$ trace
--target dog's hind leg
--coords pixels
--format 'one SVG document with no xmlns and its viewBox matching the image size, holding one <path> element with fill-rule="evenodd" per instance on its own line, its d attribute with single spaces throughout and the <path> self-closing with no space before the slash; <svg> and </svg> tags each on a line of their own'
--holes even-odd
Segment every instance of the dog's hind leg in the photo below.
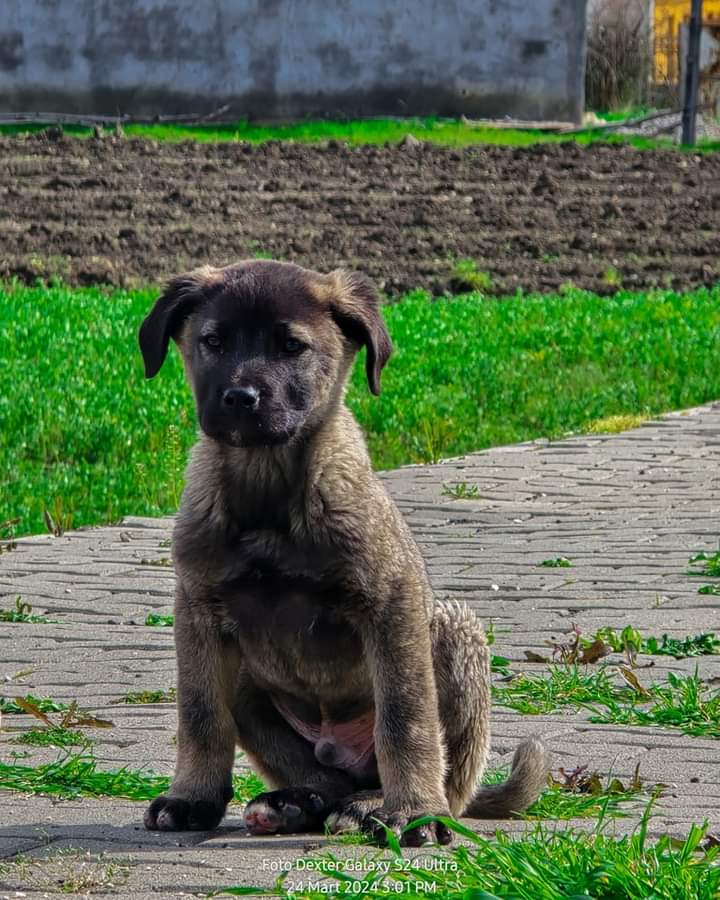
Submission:
<svg viewBox="0 0 720 900">
<path fill-rule="evenodd" d="M 545 782 L 548 766 L 544 748 L 539 741 L 532 739 L 521 744 L 515 754 L 510 778 L 501 785 L 480 786 L 487 761 L 490 743 L 490 654 L 481 624 L 473 612 L 463 604 L 437 602 L 430 624 L 433 665 L 438 694 L 438 703 L 447 763 L 445 787 L 452 816 L 493 817 L 504 818 L 527 807 L 537 797 Z M 333 832 L 367 829 L 367 820 L 382 804 L 382 791 L 361 791 L 342 799 L 328 818 L 328 825 Z"/>
<path fill-rule="evenodd" d="M 490 675 L 489 654 L 482 627 L 473 613 L 466 606 L 438 602 L 435 607 L 430 626 L 432 655 L 440 719 L 446 751 L 447 768 L 445 784 L 450 811 L 455 816 L 461 815 L 472 796 L 484 770 L 489 749 Z M 331 831 L 351 831 L 369 827 L 367 820 L 382 804 L 382 792 L 361 791 L 344 798 L 327 820 Z"/>
</svg>

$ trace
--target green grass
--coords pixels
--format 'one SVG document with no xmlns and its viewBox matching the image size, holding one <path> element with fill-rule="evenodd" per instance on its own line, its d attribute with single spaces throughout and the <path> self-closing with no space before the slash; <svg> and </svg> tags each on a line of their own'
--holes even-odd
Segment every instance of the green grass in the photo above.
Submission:
<svg viewBox="0 0 720 900">
<path fill-rule="evenodd" d="M 695 570 L 691 570 L 687 573 L 694 576 L 713 577 L 720 577 L 720 551 L 710 554 L 701 552 L 692 556 L 689 561 L 690 564 L 700 563 L 700 569 Z"/>
<path fill-rule="evenodd" d="M 356 368 L 348 401 L 367 431 L 370 448 L 377 466 L 387 468 L 406 462 L 430 461 L 489 446 L 506 444 L 541 436 L 554 437 L 584 429 L 588 423 L 610 415 L 630 412 L 655 413 L 708 400 L 720 393 L 720 374 L 709 369 L 710 359 L 720 361 L 720 317 L 720 289 L 687 295 L 634 295 L 622 293 L 608 300 L 574 290 L 561 297 L 530 297 L 484 302 L 476 295 L 432 302 L 418 292 L 385 312 L 397 351 L 387 370 L 382 397 L 374 403 L 362 386 L 361 372 Z"/>
<path fill-rule="evenodd" d="M 542 140 L 556 142 L 563 137 L 536 130 L 503 129 L 486 126 L 473 127 L 458 120 L 443 120 L 430 117 L 426 118 L 356 120 L 345 122 L 326 120 L 309 120 L 292 124 L 254 125 L 244 121 L 203 125 L 141 124 L 123 126 L 124 135 L 129 138 L 138 137 L 160 141 L 175 142 L 190 140 L 200 142 L 214 142 L 243 141 L 253 143 L 272 141 L 315 143 L 331 140 L 341 141 L 353 145 L 394 143 L 401 141 L 409 132 L 419 139 L 448 146 L 466 146 L 479 143 L 505 144 L 515 146 L 529 145 Z M 30 133 L 45 130 L 46 125 L 0 125 L 0 134 Z M 69 125 L 63 127 L 66 134 L 84 138 L 92 136 L 93 128 Z M 106 134 L 113 134 L 111 127 Z"/>
<path fill-rule="evenodd" d="M 26 703 L 30 704 L 41 713 L 58 712 L 63 712 L 69 709 L 69 705 L 46 698 L 39 698 L 29 694 L 22 698 Z M 5 697 L 0 697 L 0 712 L 7 714 L 19 714 L 23 715 L 27 714 L 27 710 L 23 708 L 11 698 Z"/>
<path fill-rule="evenodd" d="M 32 605 L 23 601 L 19 595 L 15 601 L 15 608 L 5 609 L 0 609 L 0 622 L 26 623 L 35 624 L 42 623 L 46 624 L 52 621 L 41 615 L 32 615 Z"/>
<path fill-rule="evenodd" d="M 26 730 L 11 739 L 11 743 L 56 748 L 78 747 L 89 748 L 94 742 L 93 738 L 77 728 L 113 728 L 115 723 L 97 717 L 87 711 L 80 709 L 75 701 L 68 705 L 27 695 L 23 697 L 16 696 L 12 701 L 0 698 L 0 710 L 7 713 L 31 715 L 42 722 L 45 727 Z M 61 713 L 55 722 L 49 717 L 48 713 Z"/>
<path fill-rule="evenodd" d="M 676 659 L 720 654 L 720 638 L 711 632 L 677 638 L 664 634 L 660 637 L 652 635 L 646 637 L 631 624 L 618 631 L 609 626 L 599 629 L 592 635 L 584 635 L 576 625 L 565 639 L 544 641 L 553 651 L 553 659 L 568 665 L 597 663 L 613 652 L 624 653 L 630 666 L 634 668 L 638 654 L 649 655 L 670 656 Z M 526 660 L 533 662 L 551 662 L 547 657 L 532 651 L 525 651 Z"/>
<path fill-rule="evenodd" d="M 53 795 L 64 798 L 81 796 L 102 797 L 110 796 L 139 801 L 150 800 L 167 790 L 171 780 L 168 776 L 157 775 L 147 770 L 134 771 L 125 767 L 115 770 L 104 770 L 98 769 L 96 760 L 89 754 L 67 754 L 50 763 L 32 766 L 0 761 L 0 790 Z M 233 775 L 234 801 L 241 804 L 265 789 L 262 781 L 252 772 Z"/>
<path fill-rule="evenodd" d="M 572 567 L 571 561 L 565 557 L 557 557 L 544 560 L 537 564 L 539 567 L 552 568 L 567 568 Z"/>
<path fill-rule="evenodd" d="M 581 431 L 598 418 L 625 413 L 646 415 L 695 405 L 720 397 L 720 287 L 684 295 L 665 292 L 641 295 L 622 292 L 609 299 L 571 289 L 562 296 L 531 296 L 487 301 L 476 295 L 433 301 L 418 291 L 384 310 L 397 349 L 384 374 L 383 396 L 372 399 L 364 383 L 362 360 L 354 371 L 347 400 L 366 431 L 373 462 L 379 468 L 439 459 L 490 446 Z M 157 295 L 154 289 L 131 291 L 14 286 L 0 287 L 0 332 L 6 337 L 3 376 L 14 391 L 0 393 L 0 521 L 18 518 L 17 533 L 43 532 L 48 528 L 47 510 L 62 528 L 115 521 L 127 514 L 152 515 L 174 511 L 179 503 L 186 454 L 196 435 L 193 404 L 174 350 L 156 380 L 145 381 L 136 340 L 137 328 Z"/>
<path fill-rule="evenodd" d="M 452 485 L 444 485 L 442 491 L 442 495 L 450 497 L 457 500 L 466 499 L 476 499 L 480 498 L 479 485 L 469 484 L 463 482 Z"/>
<path fill-rule="evenodd" d="M 495 672 L 504 676 L 508 676 L 511 674 L 509 668 L 510 662 L 507 658 L 493 654 L 491 656 L 491 671 Z"/>
<path fill-rule="evenodd" d="M 202 125 L 140 124 L 122 126 L 127 138 L 143 138 L 165 142 L 193 141 L 202 142 L 246 141 L 252 143 L 263 143 L 269 141 L 290 141 L 304 143 L 315 143 L 333 140 L 353 145 L 397 143 L 410 133 L 420 140 L 453 147 L 461 147 L 483 144 L 514 146 L 528 146 L 538 143 L 559 143 L 574 141 L 584 145 L 606 142 L 630 144 L 641 149 L 670 148 L 680 149 L 668 139 L 655 139 L 607 133 L 602 129 L 588 128 L 574 134 L 558 134 L 540 130 L 501 128 L 485 125 L 474 125 L 458 120 L 428 117 L 424 118 L 390 119 L 384 118 L 348 121 L 308 120 L 292 124 L 256 125 L 243 121 Z M 0 135 L 26 134 L 44 130 L 47 125 L 22 123 L 18 125 L 0 125 Z M 93 128 L 67 125 L 63 128 L 66 134 L 81 138 L 92 137 Z M 714 151 L 720 149 L 719 141 L 700 141 L 693 151 L 702 150 Z M 106 132 L 112 135 L 112 128 Z"/>
<path fill-rule="evenodd" d="M 465 293 L 472 293 L 487 294 L 493 292 L 494 285 L 490 274 L 485 271 L 479 271 L 474 260 L 465 258 L 456 262 L 452 270 L 452 276 L 455 290 L 460 294 Z"/>
<path fill-rule="evenodd" d="M 136 692 L 130 692 L 126 694 L 122 701 L 126 704 L 144 704 L 167 703 L 175 702 L 176 698 L 176 690 L 174 687 L 167 690 L 157 689 L 159 690 L 147 690 Z"/>
<path fill-rule="evenodd" d="M 576 666 L 558 666 L 551 666 L 547 675 L 523 673 L 514 676 L 511 680 L 493 686 L 494 703 L 514 709 L 526 715 L 549 714 L 562 711 L 568 706 L 578 709 L 589 705 L 608 705 L 620 702 L 631 702 L 634 696 L 628 687 L 619 687 L 613 680 L 606 669 L 587 673 Z"/>
<path fill-rule="evenodd" d="M 636 119 L 658 111 L 656 109 L 645 106 L 628 106 L 620 109 L 608 110 L 597 110 L 592 112 L 599 118 L 610 123 L 632 119 Z"/>
<path fill-rule="evenodd" d="M 707 687 L 696 675 L 680 676 L 669 672 L 666 681 L 643 686 L 633 671 L 621 666 L 617 670 L 625 682 L 620 685 L 607 668 L 587 673 L 576 666 L 552 666 L 547 676 L 523 673 L 493 687 L 494 703 L 517 710 L 526 715 L 551 714 L 569 708 L 589 711 L 588 721 L 595 723 L 652 726 L 678 730 L 689 735 L 720 739 L 720 689 Z"/>
<path fill-rule="evenodd" d="M 66 755 L 51 763 L 34 766 L 0 762 L 0 790 L 53 795 L 65 798 L 81 796 L 91 796 L 98 797 L 111 796 L 137 800 L 150 800 L 166 790 L 171 780 L 167 777 L 155 775 L 149 772 L 136 772 L 125 768 L 109 771 L 98 770 L 96 760 L 87 755 Z"/>
<path fill-rule="evenodd" d="M 174 624 L 174 615 L 164 615 L 152 613 L 149 613 L 146 618 L 144 623 L 146 626 L 157 627 L 172 627 Z"/>
<path fill-rule="evenodd" d="M 640 801 L 646 803 L 650 798 L 659 796 L 662 792 L 662 785 L 644 786 L 639 778 L 639 764 L 633 779 L 625 785 L 618 777 L 607 776 L 604 785 L 600 773 L 588 771 L 586 765 L 570 772 L 560 769 L 560 780 L 549 777 L 549 786 L 524 813 L 524 818 L 531 820 L 567 820 L 579 818 L 620 818 L 635 812 Z"/>
<path fill-rule="evenodd" d="M 388 851 L 366 856 L 355 871 L 350 870 L 350 859 L 330 851 L 313 858 L 312 869 L 306 864 L 280 878 L 273 891 L 257 889 L 256 893 L 300 900 L 357 896 L 380 899 L 399 894 L 458 900 L 582 900 L 715 900 L 720 890 L 720 847 L 703 848 L 709 826 L 692 826 L 685 840 L 678 841 L 665 834 L 653 842 L 648 836 L 649 804 L 645 816 L 632 834 L 618 838 L 602 833 L 600 827 L 590 833 L 572 829 L 557 830 L 541 825 L 522 835 L 510 835 L 498 829 L 494 836 L 485 837 L 449 820 L 444 820 L 466 843 L 447 851 L 428 850 L 413 864 L 408 866 L 395 842 Z M 228 887 L 218 893 L 239 895 L 251 893 L 250 889 Z M 304 881 L 304 887 L 290 892 L 289 883 Z M 386 860 L 387 868 L 377 865 Z"/>
<path fill-rule="evenodd" d="M 646 698 L 639 694 L 634 703 L 626 705 L 609 705 L 606 711 L 602 711 L 590 717 L 591 721 L 616 724 L 647 725 L 681 730 L 684 734 L 720 739 L 720 690 L 707 689 L 696 676 L 679 676 L 669 672 L 665 684 L 652 684 L 648 689 Z"/>
<path fill-rule="evenodd" d="M 653 636 L 644 637 L 637 629 L 627 626 L 619 632 L 610 627 L 599 629 L 592 637 L 581 637 L 579 642 L 581 647 L 589 647 L 599 640 L 603 641 L 615 652 L 620 652 L 671 656 L 677 659 L 691 657 L 720 654 L 720 639 L 712 632 L 676 639 L 664 633 L 661 637 Z"/>
<path fill-rule="evenodd" d="M 48 728 L 29 730 L 11 739 L 11 743 L 38 746 L 60 747 L 85 746 L 92 743 L 92 739 L 87 735 L 79 731 L 62 727 L 53 726 Z"/>
</svg>

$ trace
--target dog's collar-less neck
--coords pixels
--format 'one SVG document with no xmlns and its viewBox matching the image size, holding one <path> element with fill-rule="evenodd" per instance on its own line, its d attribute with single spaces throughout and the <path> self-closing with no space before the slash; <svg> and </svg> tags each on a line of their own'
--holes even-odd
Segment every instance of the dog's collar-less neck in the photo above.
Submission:
<svg viewBox="0 0 720 900">
<path fill-rule="evenodd" d="M 336 438 L 342 430 L 341 420 L 351 415 L 346 406 L 340 402 L 320 423 L 306 427 L 301 433 L 284 444 L 246 447 L 236 447 L 224 444 L 211 438 L 205 438 L 212 441 L 224 462 L 226 469 L 235 475 L 239 472 L 243 473 L 244 479 L 253 480 L 258 476 L 263 480 L 271 481 L 279 476 L 290 485 L 301 483 L 311 462 L 315 446 L 321 441 L 327 441 L 332 444 L 336 442 Z"/>
<path fill-rule="evenodd" d="M 341 405 L 317 427 L 287 445 L 246 448 L 234 447 L 206 438 L 207 462 L 215 468 L 218 488 L 224 496 L 227 513 L 241 532 L 258 528 L 278 530 L 283 533 L 292 530 L 292 523 L 305 523 L 309 505 L 314 508 L 320 490 L 325 504 L 321 483 L 334 468 L 336 456 L 345 459 L 348 445 L 355 443 L 359 429 L 345 405 Z"/>
<path fill-rule="evenodd" d="M 276 492 L 281 488 L 287 490 L 293 483 L 297 484 L 303 476 L 307 454 L 304 450 L 300 452 L 297 444 L 280 446 L 244 448 L 222 447 L 222 454 L 226 475 L 238 489 L 258 493 L 265 487 L 271 492 Z"/>
</svg>

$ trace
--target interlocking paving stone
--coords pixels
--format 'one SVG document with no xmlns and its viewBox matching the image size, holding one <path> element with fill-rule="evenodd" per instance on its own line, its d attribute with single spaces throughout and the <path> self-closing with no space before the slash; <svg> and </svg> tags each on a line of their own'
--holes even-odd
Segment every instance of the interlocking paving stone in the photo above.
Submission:
<svg viewBox="0 0 720 900">
<path fill-rule="evenodd" d="M 438 596 L 465 600 L 496 633 L 495 652 L 508 658 L 513 670 L 543 672 L 545 666 L 526 662 L 524 650 L 550 655 L 546 641 L 568 634 L 575 622 L 585 632 L 631 624 L 647 634 L 682 636 L 720 629 L 717 598 L 696 593 L 706 580 L 687 575 L 690 554 L 717 550 L 720 502 L 720 403 L 666 416 L 627 433 L 544 440 L 495 449 L 428 466 L 411 466 L 381 475 L 419 540 Z M 127 692 L 172 687 L 175 677 L 172 629 L 144 626 L 147 613 L 172 613 L 173 571 L 167 566 L 172 520 L 129 517 L 117 526 L 81 530 L 61 537 L 41 536 L 18 539 L 16 550 L 0 555 L 0 608 L 10 608 L 19 596 L 56 624 L 0 624 L 0 695 L 32 694 L 72 702 L 114 722 L 114 729 L 93 731 L 94 751 L 100 768 L 130 767 L 173 773 L 175 713 L 173 704 L 129 705 L 122 702 Z M 113 799 L 58 800 L 0 792 L 0 859 L 23 853 L 40 857 L 70 846 L 130 861 L 130 877 L 118 894 L 154 898 L 189 895 L 232 883 L 271 886 L 280 863 L 298 859 L 326 841 L 316 835 L 254 839 L 241 828 L 241 808 L 233 806 L 222 828 L 215 833 L 157 834 L 142 829 L 143 804 Z M 548 743 L 555 767 L 583 765 L 627 779 L 639 764 L 644 781 L 668 785 L 650 828 L 683 836 L 691 824 L 708 819 L 716 828 L 720 791 L 719 742 L 664 729 L 593 724 L 584 713 L 526 716 L 504 708 L 494 708 L 492 766 L 508 764 L 519 739 L 538 733 Z M 653 667 L 637 671 L 642 683 L 697 669 L 702 678 L 720 680 L 720 657 L 640 657 Z M 25 747 L 10 742 L 19 730 L 34 726 L 31 717 L 4 715 L 0 735 L 0 760 Z M 478 486 L 477 498 L 455 501 L 446 489 L 461 482 Z M 1 881 L 0 899 L 21 889 L 33 897 L 43 892 L 36 886 Z M 515 831 L 528 827 L 522 821 L 472 823 L 485 834 L 499 827 Z M 30 747 L 32 765 L 56 759 L 56 750 Z M 613 834 L 634 828 L 641 807 L 632 816 L 609 823 Z M 541 561 L 566 556 L 571 568 L 543 568 Z M 347 845 L 339 851 L 348 857 L 362 851 Z"/>
</svg>

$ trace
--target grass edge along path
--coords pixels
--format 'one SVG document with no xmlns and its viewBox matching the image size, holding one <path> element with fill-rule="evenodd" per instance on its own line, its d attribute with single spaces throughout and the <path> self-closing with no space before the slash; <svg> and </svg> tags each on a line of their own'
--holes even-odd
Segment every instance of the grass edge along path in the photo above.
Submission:
<svg viewBox="0 0 720 900">
<path fill-rule="evenodd" d="M 570 288 L 558 295 L 517 296 L 498 300 L 475 294 L 433 300 L 421 291 L 383 309 L 396 349 L 384 373 L 382 396 L 371 399 L 364 382 L 362 359 L 353 372 L 347 401 L 366 432 L 374 465 L 382 470 L 407 463 L 427 462 L 540 437 L 552 438 L 591 430 L 610 416 L 630 413 L 645 416 L 699 405 L 720 397 L 720 286 L 684 294 L 663 291 L 602 297 Z M 15 391 L 0 397 L 0 524 L 20 520 L 0 536 L 6 540 L 52 527 L 54 534 L 78 526 L 114 522 L 126 515 L 159 515 L 176 511 L 181 493 L 186 455 L 196 436 L 194 412 L 177 353 L 173 350 L 156 380 L 145 381 L 135 334 L 158 293 L 154 290 L 72 289 L 62 285 L 28 287 L 15 283 L 0 287 L 0 332 L 8 336 L 3 376 Z M 13 402 L 18 393 L 26 403 Z"/>
<path fill-rule="evenodd" d="M 158 775 L 148 770 L 133 770 L 127 767 L 113 770 L 98 769 L 96 760 L 86 752 L 77 754 L 61 754 L 55 761 L 34 766 L 17 762 L 7 763 L 0 760 L 0 790 L 15 792 L 51 795 L 63 798 L 83 796 L 99 798 L 114 797 L 137 801 L 150 800 L 167 790 L 171 781 L 170 776 Z M 253 771 L 233 774 L 234 801 L 244 802 L 264 790 L 264 784 Z"/>
</svg>

